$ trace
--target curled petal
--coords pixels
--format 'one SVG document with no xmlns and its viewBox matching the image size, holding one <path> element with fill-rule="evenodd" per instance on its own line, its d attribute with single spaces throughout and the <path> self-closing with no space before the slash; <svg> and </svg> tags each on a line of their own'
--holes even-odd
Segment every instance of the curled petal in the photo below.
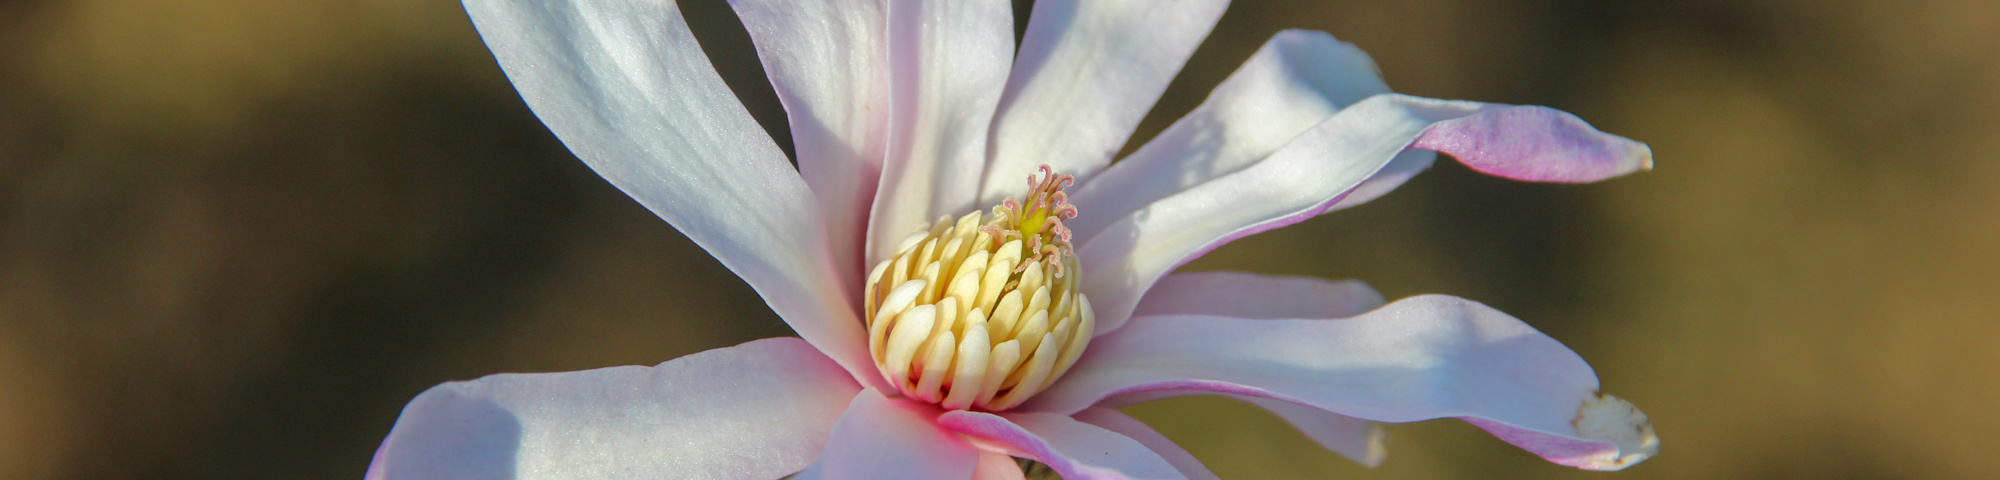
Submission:
<svg viewBox="0 0 2000 480">
<path fill-rule="evenodd" d="M 1517 141 L 1551 141 L 1560 145 L 1512 145 L 1504 149 L 1490 149 L 1483 163 L 1498 165 L 1526 162 L 1555 162 L 1563 165 L 1511 171 L 1551 179 L 1552 172 L 1610 172 L 1640 169 L 1645 148 L 1587 148 L 1585 139 L 1595 139 L 1600 146 L 1638 144 L 1593 130 L 1581 122 L 1561 121 L 1547 115 L 1517 115 L 1504 112 L 1541 107 L 1515 107 L 1384 94 L 1350 105 L 1257 162 L 1156 201 L 1113 222 L 1079 244 L 1077 254 L 1084 270 L 1093 273 L 1084 279 L 1100 321 L 1100 336 L 1124 324 L 1141 295 L 1165 272 L 1234 239 L 1288 225 L 1322 214 L 1387 166 L 1435 125 L 1455 125 L 1452 129 L 1513 128 L 1548 130 L 1547 134 L 1505 137 Z M 1450 122 L 1469 117 L 1490 118 L 1461 124 Z M 1525 153 L 1533 158 L 1505 157 Z"/>
<path fill-rule="evenodd" d="M 1342 196 L 1322 214 L 1356 206 L 1384 196 L 1418 174 L 1429 169 L 1433 164 L 1437 156 L 1435 151 L 1417 149 L 1407 149 L 1400 153 L 1377 172 Z"/>
<path fill-rule="evenodd" d="M 1320 31 L 1289 30 L 1278 33 L 1208 95 L 1199 106 L 1126 158 L 1079 185 L 1071 200 L 1088 210 L 1068 224 L 1082 243 L 1118 220 L 1154 202 L 1255 163 L 1346 106 L 1370 96 L 1391 91 L 1378 76 L 1374 62 L 1358 48 Z"/>
<path fill-rule="evenodd" d="M 776 338 L 693 354 L 650 367 L 627 366 L 566 373 L 493 375 L 475 381 L 441 384 L 416 397 L 406 408 L 379 449 L 366 477 L 370 480 L 476 479 L 481 480 L 629 477 L 640 478 L 769 479 L 799 471 L 818 457 L 841 409 L 859 388 L 830 360 L 798 338 Z"/>
<path fill-rule="evenodd" d="M 1658 442 L 1644 416 L 1624 401 L 1599 394 L 1595 372 L 1570 350 L 1518 320 L 1476 302 L 1430 294 L 1406 299 L 1357 317 L 1330 320 L 1241 319 L 1194 315 L 1147 317 L 1114 334 L 1100 336 L 1064 380 L 1021 407 L 1025 410 L 1058 413 L 1077 412 L 1117 395 L 1160 391 L 1217 393 L 1278 399 L 1372 421 L 1404 422 L 1451 417 L 1467 419 L 1507 441 L 1560 464 L 1590 469 L 1621 469 L 1655 454 Z"/>
<path fill-rule="evenodd" d="M 778 148 L 725 85 L 695 41 L 674 3 L 668 0 L 464 0 L 466 11 L 505 73 L 534 112 L 574 154 L 611 183 L 681 231 L 751 285 L 792 328 L 864 382 L 875 381 L 862 330 L 841 276 L 836 272 L 814 194 Z"/>
</svg>

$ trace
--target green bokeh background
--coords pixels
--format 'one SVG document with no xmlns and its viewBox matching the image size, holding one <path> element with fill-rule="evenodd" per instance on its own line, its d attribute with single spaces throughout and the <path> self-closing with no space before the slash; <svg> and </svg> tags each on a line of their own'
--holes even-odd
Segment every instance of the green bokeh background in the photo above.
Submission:
<svg viewBox="0 0 2000 480">
<path fill-rule="evenodd" d="M 1395 89 L 1424 96 L 1555 106 L 1655 148 L 1656 171 L 1588 186 L 1518 184 L 1477 175 L 1447 161 L 1381 201 L 1233 243 L 1186 267 L 1367 280 L 1392 298 L 1439 291 L 1472 298 L 1514 314 L 1574 348 L 1596 367 L 1606 388 L 1649 412 L 1665 443 L 1661 457 L 1616 474 L 1557 468 L 1455 420 L 1393 426 L 1388 462 L 1368 470 L 1321 450 L 1271 416 L 1221 399 L 1179 399 L 1129 407 L 1230 479 L 1355 478 L 1986 478 L 2000 419 L 2000 65 L 2000 3 L 1989 0 L 1654 2 L 1560 0 L 1242 1 L 1233 6 L 1139 130 L 1143 141 L 1183 113 L 1280 28 L 1322 29 L 1369 50 Z M 492 373 L 656 363 L 689 353 L 790 332 L 739 279 L 575 160 L 522 105 L 454 1 L 430 0 L 14 0 L 0 3 L 0 478 L 357 479 L 403 404 L 428 385 Z M 781 111 L 740 27 L 722 0 L 686 0 L 682 6 L 709 54 L 752 112 L 790 148 Z"/>
</svg>

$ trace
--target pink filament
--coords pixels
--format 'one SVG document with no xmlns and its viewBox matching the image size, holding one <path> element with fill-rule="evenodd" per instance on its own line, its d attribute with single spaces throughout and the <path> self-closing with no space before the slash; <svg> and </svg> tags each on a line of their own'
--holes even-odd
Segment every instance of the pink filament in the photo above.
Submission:
<svg viewBox="0 0 2000 480">
<path fill-rule="evenodd" d="M 1063 220 L 1075 218 L 1078 214 L 1077 206 L 1068 203 L 1067 195 L 1063 190 L 1074 184 L 1074 177 L 1055 173 L 1051 166 L 1044 164 L 1034 173 L 1027 175 L 1028 194 L 1026 203 L 1008 196 L 994 212 L 1003 218 L 1003 224 L 1011 227 L 1006 229 L 989 227 L 983 230 L 1000 241 L 1020 237 L 1021 223 L 1030 215 L 1031 210 L 1048 212 L 1041 230 L 1050 238 L 1045 246 L 1043 235 L 1023 239 L 1028 256 L 1014 269 L 1014 273 L 1025 271 L 1026 265 L 1037 260 L 1052 266 L 1054 276 L 1060 278 L 1065 272 L 1061 263 L 1064 256 L 1072 254 L 1071 231 L 1063 224 Z"/>
</svg>

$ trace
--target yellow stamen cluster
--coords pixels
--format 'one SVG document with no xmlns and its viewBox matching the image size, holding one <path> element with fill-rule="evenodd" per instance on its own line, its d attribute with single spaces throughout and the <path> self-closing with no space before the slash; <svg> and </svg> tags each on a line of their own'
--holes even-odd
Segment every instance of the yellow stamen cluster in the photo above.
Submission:
<svg viewBox="0 0 2000 480">
<path fill-rule="evenodd" d="M 992 214 L 972 213 L 956 219 L 941 217 L 929 230 L 917 232 L 901 242 L 892 257 L 873 268 L 863 289 L 870 351 L 882 374 L 907 397 L 938 404 L 946 409 L 1005 410 L 1017 406 L 1061 377 L 1080 356 L 1094 332 L 1094 318 L 1087 298 L 1078 290 L 1080 272 L 1059 219 L 1074 217 L 1075 209 L 1063 203 L 1061 188 L 1067 185 L 1067 178 L 1037 186 L 1026 209 L 1012 199 Z"/>
</svg>

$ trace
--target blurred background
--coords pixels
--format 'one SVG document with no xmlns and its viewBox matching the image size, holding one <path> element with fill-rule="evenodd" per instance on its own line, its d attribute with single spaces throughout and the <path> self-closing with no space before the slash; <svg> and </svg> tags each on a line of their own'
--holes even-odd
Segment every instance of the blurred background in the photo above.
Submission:
<svg viewBox="0 0 2000 480">
<path fill-rule="evenodd" d="M 1217 399 L 1177 399 L 1127 408 L 1192 450 L 1226 479 L 1359 478 L 1987 478 L 2000 414 L 2000 84 L 2000 1 L 1802 1 L 1371 0 L 1237 3 L 1169 89 L 1136 138 L 1141 142 L 1187 111 L 1274 32 L 1286 28 L 1322 29 L 1371 51 L 1392 87 L 1414 95 L 1555 106 L 1654 147 L 1657 170 L 1590 186 L 1526 185 L 1477 175 L 1447 160 L 1381 201 L 1233 243 L 1186 267 L 1367 280 L 1392 298 L 1439 291 L 1482 301 L 1518 316 L 1577 350 L 1596 367 L 1606 388 L 1650 413 L 1665 445 L 1660 457 L 1618 474 L 1579 472 L 1545 463 L 1456 420 L 1394 426 L 1387 463 L 1368 470 L 1326 452 L 1262 411 Z M 521 103 L 455 1 L 442 0 L 11 0 L 0 3 L 0 479 L 358 478 L 404 403 L 431 384 L 499 372 L 568 370 L 659 361 L 790 331 L 730 272 L 577 162 Z M 685 0 L 682 7 L 709 54 L 758 118 L 790 149 L 782 113 L 741 28 L 722 0 Z"/>
</svg>

